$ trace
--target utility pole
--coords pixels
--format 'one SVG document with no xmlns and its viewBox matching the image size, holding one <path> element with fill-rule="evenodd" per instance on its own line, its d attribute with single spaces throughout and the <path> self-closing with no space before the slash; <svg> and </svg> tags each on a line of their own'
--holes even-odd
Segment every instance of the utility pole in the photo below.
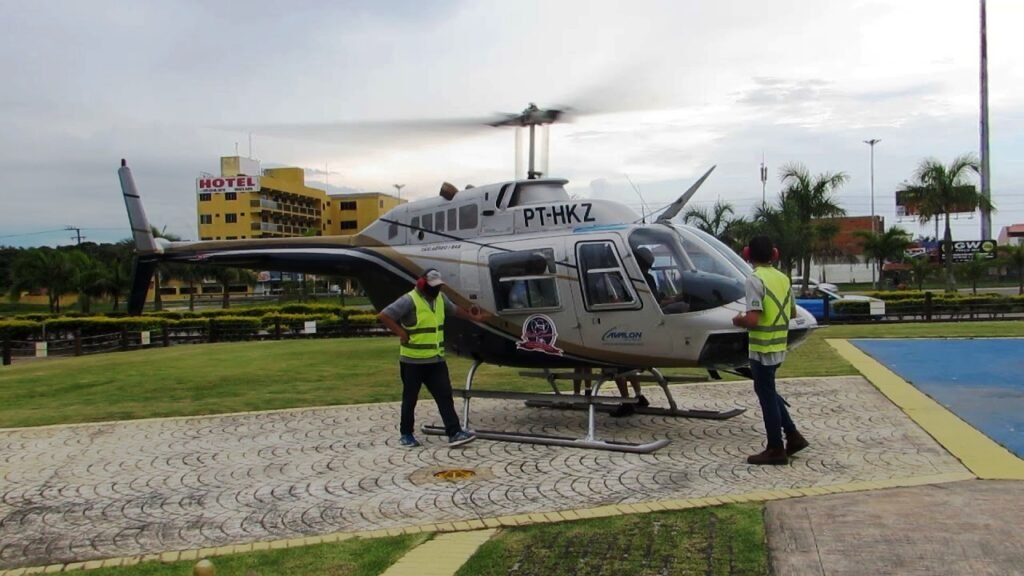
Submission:
<svg viewBox="0 0 1024 576">
<path fill-rule="evenodd" d="M 765 163 L 764 155 L 762 155 L 762 162 L 760 166 L 760 177 L 762 185 L 762 210 L 766 209 L 766 185 L 768 174 L 768 169 Z"/>
<path fill-rule="evenodd" d="M 80 245 L 83 239 L 80 228 L 72 226 L 66 226 L 65 229 L 66 230 L 75 232 L 75 236 L 71 237 L 71 239 L 76 240 L 77 245 Z"/>
<path fill-rule="evenodd" d="M 870 176 L 871 230 L 872 234 L 876 233 L 875 217 L 874 188 L 874 146 L 882 140 L 879 139 L 871 139 L 863 141 L 870 146 Z M 872 283 L 877 288 L 875 272 L 874 266 L 872 266 Z"/>
<path fill-rule="evenodd" d="M 404 184 L 393 184 L 393 186 L 397 191 L 397 196 L 400 201 L 401 199 L 401 189 L 407 185 Z"/>
<path fill-rule="evenodd" d="M 989 155 L 988 108 L 987 44 L 986 0 L 980 0 L 980 140 L 980 172 L 981 194 L 987 200 L 991 200 Z M 991 231 L 991 215 L 989 210 L 982 208 L 981 213 L 981 240 L 986 240 L 992 238 Z"/>
</svg>

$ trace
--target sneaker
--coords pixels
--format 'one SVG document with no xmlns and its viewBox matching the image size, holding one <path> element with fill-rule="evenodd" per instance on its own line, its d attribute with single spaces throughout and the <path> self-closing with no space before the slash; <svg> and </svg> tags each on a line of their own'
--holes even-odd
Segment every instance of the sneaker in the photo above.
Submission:
<svg viewBox="0 0 1024 576">
<path fill-rule="evenodd" d="M 400 437 L 400 445 L 404 447 L 412 448 L 421 446 L 417 439 L 411 434 L 405 434 Z"/>
<path fill-rule="evenodd" d="M 466 444 L 476 439 L 476 435 L 474 433 L 466 431 L 461 431 L 449 437 L 448 446 L 450 447 L 454 447 Z"/>
</svg>

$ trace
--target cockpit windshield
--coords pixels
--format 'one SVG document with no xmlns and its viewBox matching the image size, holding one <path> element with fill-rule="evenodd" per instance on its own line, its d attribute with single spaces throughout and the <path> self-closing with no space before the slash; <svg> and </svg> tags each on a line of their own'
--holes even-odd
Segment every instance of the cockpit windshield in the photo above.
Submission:
<svg viewBox="0 0 1024 576">
<path fill-rule="evenodd" d="M 636 229 L 629 237 L 630 246 L 640 270 L 665 314 L 674 314 L 692 312 L 714 308 L 743 298 L 745 276 L 721 253 L 700 237 L 684 229 L 659 225 Z"/>
</svg>

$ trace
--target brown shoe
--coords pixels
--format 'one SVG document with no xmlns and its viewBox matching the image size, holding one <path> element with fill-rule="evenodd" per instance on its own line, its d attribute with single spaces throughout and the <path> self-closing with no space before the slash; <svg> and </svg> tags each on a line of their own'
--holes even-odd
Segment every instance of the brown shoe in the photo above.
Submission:
<svg viewBox="0 0 1024 576">
<path fill-rule="evenodd" d="M 809 446 L 809 442 L 797 431 L 795 432 L 786 434 L 786 442 L 785 451 L 787 456 L 791 456 Z"/>
<path fill-rule="evenodd" d="M 784 448 L 777 448 L 775 449 L 767 449 L 758 454 L 747 457 L 748 464 L 759 465 L 785 465 L 789 462 Z"/>
</svg>

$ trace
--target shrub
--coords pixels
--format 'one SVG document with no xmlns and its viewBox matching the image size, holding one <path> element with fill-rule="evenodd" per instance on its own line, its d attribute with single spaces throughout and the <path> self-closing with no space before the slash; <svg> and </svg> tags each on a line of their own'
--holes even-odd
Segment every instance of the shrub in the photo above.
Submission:
<svg viewBox="0 0 1024 576">
<path fill-rule="evenodd" d="M 13 340 L 28 340 L 34 338 L 40 334 L 42 326 L 42 322 L 27 320 L 0 320 L 0 340 L 8 339 Z"/>
</svg>

